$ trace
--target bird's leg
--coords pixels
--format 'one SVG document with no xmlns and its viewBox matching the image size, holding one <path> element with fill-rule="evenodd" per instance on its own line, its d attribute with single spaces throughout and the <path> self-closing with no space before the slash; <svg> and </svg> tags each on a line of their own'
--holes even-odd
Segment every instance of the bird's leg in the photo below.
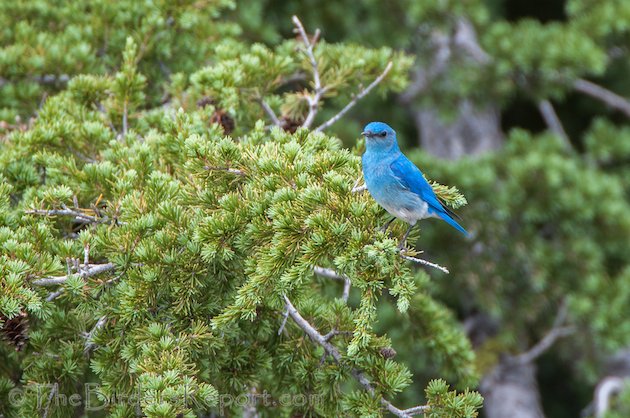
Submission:
<svg viewBox="0 0 630 418">
<path fill-rule="evenodd" d="M 405 233 L 398 247 L 401 251 L 405 248 L 406 242 L 409 235 L 415 224 L 412 224 Z"/>
<path fill-rule="evenodd" d="M 381 227 L 381 232 L 385 233 L 391 224 L 396 218 L 397 217 L 392 217 L 389 221 L 385 223 L 383 227 Z"/>
</svg>

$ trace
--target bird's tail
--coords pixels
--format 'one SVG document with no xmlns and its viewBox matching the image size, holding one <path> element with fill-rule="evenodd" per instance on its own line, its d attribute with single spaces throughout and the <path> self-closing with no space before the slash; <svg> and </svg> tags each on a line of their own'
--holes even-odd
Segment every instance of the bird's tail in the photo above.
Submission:
<svg viewBox="0 0 630 418">
<path fill-rule="evenodd" d="M 445 211 L 444 212 L 440 212 L 439 215 L 443 220 L 463 234 L 463 235 L 468 236 L 468 232 L 460 225 Z"/>
</svg>

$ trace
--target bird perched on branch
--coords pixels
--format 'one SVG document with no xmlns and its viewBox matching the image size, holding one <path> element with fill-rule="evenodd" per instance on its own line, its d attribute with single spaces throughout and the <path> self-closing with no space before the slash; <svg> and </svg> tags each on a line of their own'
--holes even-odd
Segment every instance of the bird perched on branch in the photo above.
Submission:
<svg viewBox="0 0 630 418">
<path fill-rule="evenodd" d="M 362 157 L 362 165 L 365 182 L 368 190 L 372 196 L 393 218 L 384 225 L 385 231 L 396 218 L 402 219 L 410 225 L 401 242 L 400 249 L 404 247 L 408 236 L 418 220 L 433 217 L 440 218 L 462 233 L 467 236 L 468 232 L 453 219 L 454 214 L 442 204 L 421 172 L 399 149 L 395 131 L 387 124 L 380 122 L 372 122 L 366 125 L 362 134 L 366 139 L 366 150 Z"/>
</svg>

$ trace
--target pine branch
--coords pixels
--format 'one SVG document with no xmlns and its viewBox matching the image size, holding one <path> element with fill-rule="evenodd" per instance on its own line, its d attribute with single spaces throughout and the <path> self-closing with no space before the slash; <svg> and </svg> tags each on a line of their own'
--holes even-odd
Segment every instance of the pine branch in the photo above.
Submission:
<svg viewBox="0 0 630 418">
<path fill-rule="evenodd" d="M 313 341 L 322 346 L 327 353 L 338 363 L 342 362 L 342 356 L 338 349 L 333 345 L 306 320 L 301 315 L 286 296 L 284 296 L 287 311 L 289 315 L 293 320 L 309 337 Z M 402 410 L 396 407 L 384 398 L 381 398 L 381 404 L 389 411 L 396 416 L 406 418 L 416 415 L 423 414 L 429 410 L 430 406 L 419 406 L 405 410 Z M 375 389 L 363 372 L 353 367 L 351 373 L 356 380 L 371 394 L 375 394 Z"/>
<path fill-rule="evenodd" d="M 319 37 L 319 28 L 316 31 L 311 41 L 308 36 L 301 22 L 298 17 L 294 15 L 292 19 L 297 31 L 300 35 L 305 46 L 306 47 L 304 51 L 310 63 L 312 69 L 314 86 L 314 94 L 306 97 L 309 105 L 309 111 L 302 125 L 304 127 L 310 127 L 314 120 L 319 109 L 319 103 L 326 90 L 322 85 L 317 61 L 313 51 L 315 45 Z"/>
<path fill-rule="evenodd" d="M 91 277 L 98 274 L 110 271 L 115 269 L 117 267 L 112 263 L 105 264 L 79 265 L 80 268 L 78 274 L 83 278 Z M 34 285 L 41 286 L 52 286 L 65 283 L 73 274 L 69 274 L 64 276 L 60 276 L 43 278 L 35 280 L 31 283 Z"/>
<path fill-rule="evenodd" d="M 579 79 L 574 82 L 575 90 L 601 101 L 607 105 L 623 113 L 628 117 L 630 117 L 630 102 L 623 97 L 603 87 L 584 79 Z"/>
<path fill-rule="evenodd" d="M 393 64 L 390 60 L 384 70 L 372 83 L 362 90 L 340 111 L 335 115 L 328 120 L 317 127 L 314 131 L 319 132 L 329 127 L 338 121 L 342 117 L 351 109 L 356 105 L 356 103 L 364 97 L 382 81 L 387 75 L 391 69 Z"/>
</svg>

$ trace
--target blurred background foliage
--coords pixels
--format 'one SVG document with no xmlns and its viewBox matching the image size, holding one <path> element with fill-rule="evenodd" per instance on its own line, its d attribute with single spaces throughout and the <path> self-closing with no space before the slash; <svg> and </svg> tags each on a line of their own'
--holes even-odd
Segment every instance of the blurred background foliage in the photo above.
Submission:
<svg viewBox="0 0 630 418">
<path fill-rule="evenodd" d="M 424 341 L 428 328 L 421 316 L 443 315 L 444 323 L 461 323 L 472 342 L 486 402 L 482 413 L 490 418 L 506 416 L 503 411 L 525 404 L 522 416 L 559 418 L 598 415 L 597 390 L 610 377 L 625 377 L 630 369 L 630 129 L 630 112 L 630 2 L 623 0 L 484 0 L 238 1 L 68 2 L 32 1 L 0 2 L 0 129 L 7 133 L 29 128 L 47 97 L 65 89 L 71 77 L 86 73 L 107 77 L 119 70 L 127 36 L 133 37 L 139 48 L 132 58 L 143 78 L 124 76 L 110 104 L 102 91 L 75 88 L 97 105 L 102 103 L 116 128 L 121 129 L 122 102 L 139 112 L 159 106 L 188 109 L 207 108 L 205 116 L 242 134 L 266 116 L 256 101 L 264 97 L 287 126 L 298 124 L 306 111 L 303 101 L 284 93 L 303 89 L 309 82 L 290 75 L 308 68 L 304 61 L 285 59 L 295 37 L 290 16 L 298 15 L 310 32 L 319 27 L 327 44 L 326 58 L 339 72 L 329 72 L 327 82 L 337 89 L 317 117 L 320 123 L 336 113 L 360 87 L 370 82 L 393 56 L 398 64 L 387 85 L 358 103 L 348 116 L 330 129 L 351 149 L 362 151 L 358 133 L 367 120 L 383 120 L 394 126 L 405 149 L 432 180 L 459 187 L 470 203 L 460 213 L 473 238 L 465 241 L 437 222 L 424 221 L 417 245 L 427 256 L 450 268 L 451 274 L 428 282 L 436 301 L 419 298 L 410 305 L 411 324 L 402 324 L 389 303 L 380 305 L 377 332 L 388 332 L 399 357 L 414 374 L 413 390 L 400 395 L 408 402 L 438 375 L 463 384 L 470 377 L 463 363 L 449 364 L 450 357 L 435 365 L 428 353 L 459 349 L 447 340 Z M 625 417 L 630 404 L 627 390 L 610 402 L 608 417 Z M 527 357 L 555 329 L 564 333 L 539 355 Z M 142 97 L 124 95 L 138 90 L 123 84 L 128 79 L 146 86 Z M 137 123 L 150 126 L 149 118 L 138 118 Z M 350 80 L 344 70 L 360 75 Z M 334 42 L 349 45 L 337 51 Z M 106 140 L 94 132 L 95 142 Z M 80 87 L 81 77 L 72 81 Z"/>
</svg>

